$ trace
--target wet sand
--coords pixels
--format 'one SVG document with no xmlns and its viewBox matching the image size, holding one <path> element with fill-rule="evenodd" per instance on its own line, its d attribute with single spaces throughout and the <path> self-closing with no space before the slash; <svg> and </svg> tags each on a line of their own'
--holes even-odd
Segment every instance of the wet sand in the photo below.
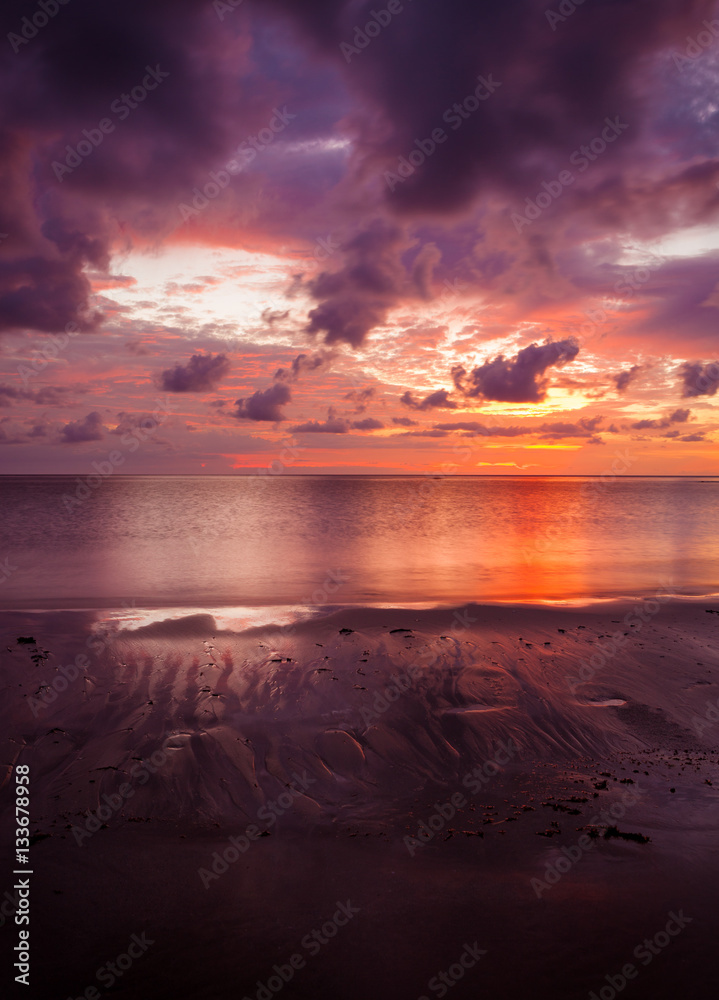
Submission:
<svg viewBox="0 0 719 1000">
<path fill-rule="evenodd" d="M 319 997 L 591 997 L 714 997 L 718 978 L 712 958 L 719 868 L 719 606 L 711 601 L 657 601 L 572 608 L 474 605 L 452 610 L 349 609 L 318 616 L 286 631 L 273 626 L 221 632 L 210 615 L 200 614 L 131 629 L 99 632 L 97 612 L 7 613 L 0 617 L 4 808 L 1 829 L 3 892 L 12 890 L 10 771 L 19 762 L 31 767 L 32 825 L 33 984 L 24 996 L 113 996 L 166 998 Z M 5 895 L 0 940 L 5 957 L 17 940 L 10 900 Z M 137 935 L 128 969 L 106 966 L 126 954 Z"/>
</svg>

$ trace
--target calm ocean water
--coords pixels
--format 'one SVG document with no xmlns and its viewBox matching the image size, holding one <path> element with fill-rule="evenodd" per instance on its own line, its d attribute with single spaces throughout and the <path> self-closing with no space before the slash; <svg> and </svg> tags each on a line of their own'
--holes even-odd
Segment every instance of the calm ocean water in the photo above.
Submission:
<svg viewBox="0 0 719 1000">
<path fill-rule="evenodd" d="M 174 607 L 178 608 L 340 604 L 456 604 L 468 601 L 557 600 L 644 595 L 668 587 L 688 596 L 719 592 L 718 479 L 624 478 L 608 484 L 586 478 L 241 477 L 115 477 L 103 481 L 79 501 L 77 477 L 6 477 L 1 480 L 4 516 L 0 536 L 0 606 L 8 608 Z"/>
</svg>

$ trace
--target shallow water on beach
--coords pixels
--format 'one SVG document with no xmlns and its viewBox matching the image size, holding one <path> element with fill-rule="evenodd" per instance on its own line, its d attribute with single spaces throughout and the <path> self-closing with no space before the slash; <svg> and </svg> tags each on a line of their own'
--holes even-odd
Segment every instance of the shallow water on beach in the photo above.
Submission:
<svg viewBox="0 0 719 1000">
<path fill-rule="evenodd" d="M 176 608 L 406 604 L 460 604 L 470 601 L 562 601 L 648 595 L 664 589 L 691 596 L 719 591 L 719 537 L 716 532 L 717 478 L 623 478 L 604 484 L 596 478 L 503 477 L 112 477 L 87 484 L 87 477 L 3 477 L 4 518 L 0 534 L 0 606 L 11 608 L 172 607 Z"/>
</svg>

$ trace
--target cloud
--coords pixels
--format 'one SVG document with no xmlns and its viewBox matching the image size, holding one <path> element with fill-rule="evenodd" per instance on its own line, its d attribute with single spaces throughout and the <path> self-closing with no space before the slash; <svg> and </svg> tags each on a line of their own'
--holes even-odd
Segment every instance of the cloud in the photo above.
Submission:
<svg viewBox="0 0 719 1000">
<path fill-rule="evenodd" d="M 274 373 L 274 381 L 296 381 L 302 373 L 314 371 L 325 366 L 330 362 L 332 355 L 330 352 L 323 352 L 312 356 L 302 353 L 297 356 L 293 361 L 289 369 L 280 368 Z"/>
<path fill-rule="evenodd" d="M 403 438 L 406 437 L 433 438 L 443 438 L 448 436 L 448 432 L 449 431 L 437 428 L 429 429 L 415 431 L 410 431 L 394 436 Z"/>
<path fill-rule="evenodd" d="M 652 429 L 661 429 L 669 427 L 673 424 L 680 423 L 686 423 L 689 419 L 691 415 L 691 410 L 679 408 L 667 417 L 660 419 L 651 419 L 647 418 L 634 422 L 629 425 L 631 429 L 637 430 Z"/>
<path fill-rule="evenodd" d="M 462 365 L 454 366 L 452 373 L 457 389 L 467 397 L 506 402 L 540 402 L 545 398 L 549 380 L 541 378 L 550 366 L 561 366 L 572 361 L 579 353 L 579 345 L 572 337 L 561 341 L 547 341 L 541 345 L 534 343 L 519 351 L 514 359 L 505 359 L 502 354 L 476 368 L 468 374 Z"/>
<path fill-rule="evenodd" d="M 628 369 L 618 372 L 612 376 L 617 392 L 623 393 L 627 388 L 636 378 L 642 370 L 642 366 L 638 365 L 634 365 Z"/>
<path fill-rule="evenodd" d="M 126 342 L 125 347 L 128 351 L 131 354 L 138 357 L 150 355 L 151 351 L 149 347 L 140 340 L 134 340 Z"/>
<path fill-rule="evenodd" d="M 695 397 L 703 395 L 714 396 L 719 388 L 719 363 L 715 362 L 705 364 L 701 362 L 684 362 L 679 369 L 680 379 L 683 385 L 683 397 Z"/>
<path fill-rule="evenodd" d="M 320 422 L 313 420 L 297 425 L 292 428 L 292 433 L 347 434 L 351 428 L 349 422 L 341 418 L 334 416 L 328 416 L 327 420 Z"/>
<path fill-rule="evenodd" d="M 436 429 L 443 431 L 464 431 L 477 436 L 481 436 L 494 437 L 498 436 L 505 437 L 516 437 L 531 433 L 529 429 L 516 426 L 489 426 L 476 421 L 460 421 L 462 422 L 438 423 L 434 425 Z"/>
<path fill-rule="evenodd" d="M 96 330 L 103 318 L 102 312 L 90 308 L 91 285 L 80 269 L 89 261 L 87 254 L 70 254 L 70 260 L 57 260 L 37 255 L 9 261 L 0 261 L 0 332 L 26 328 L 52 333 L 69 328 L 74 332 L 88 332 Z"/>
<path fill-rule="evenodd" d="M 354 421 L 351 425 L 353 429 L 362 431 L 369 430 L 384 429 L 384 424 L 379 420 L 372 418 L 366 418 L 360 421 Z"/>
<path fill-rule="evenodd" d="M 578 437 L 590 439 L 590 443 L 603 443 L 594 434 L 602 421 L 603 416 L 597 416 L 590 418 L 584 417 L 575 422 L 567 422 L 563 421 L 543 423 L 536 429 L 544 439 Z"/>
<path fill-rule="evenodd" d="M 60 406 L 67 405 L 71 396 L 88 392 L 88 387 L 82 385 L 66 386 L 43 386 L 36 390 L 20 389 L 5 383 L 0 385 L 0 407 L 8 407 L 19 401 L 30 401 L 43 406 Z"/>
<path fill-rule="evenodd" d="M 83 420 L 71 422 L 61 429 L 61 443 L 77 443 L 102 440 L 104 437 L 104 430 L 101 416 L 99 412 L 93 411 L 86 416 Z"/>
<path fill-rule="evenodd" d="M 686 442 L 700 442 L 705 440 L 704 434 L 698 433 L 700 434 L 694 433 L 696 434 L 685 435 L 681 437 L 681 441 Z"/>
<path fill-rule="evenodd" d="M 242 398 L 235 401 L 235 410 L 232 415 L 237 419 L 254 421 L 279 422 L 285 419 L 281 408 L 291 401 L 291 390 L 285 383 L 276 383 L 264 391 L 257 390 L 249 399 Z"/>
<path fill-rule="evenodd" d="M 361 420 L 352 422 L 338 416 L 334 408 L 330 407 L 326 421 L 309 420 L 292 428 L 293 433 L 342 434 L 347 434 L 350 430 L 367 431 L 383 429 L 385 425 L 380 421 L 373 418 L 365 418 Z"/>
<path fill-rule="evenodd" d="M 408 417 L 392 417 L 392 423 L 398 426 L 408 427 L 413 426 L 418 426 L 418 421 L 412 419 Z"/>
<path fill-rule="evenodd" d="M 223 354 L 213 355 L 200 353 L 192 356 L 186 365 L 177 364 L 174 368 L 163 371 L 160 380 L 160 386 L 164 391 L 180 393 L 185 392 L 202 392 L 214 390 L 230 371 L 231 364 L 228 358 Z"/>
<path fill-rule="evenodd" d="M 325 342 L 329 344 L 344 342 L 355 348 L 361 347 L 370 331 L 384 321 L 391 307 L 399 302 L 406 285 L 406 273 L 401 261 L 401 253 L 406 243 L 405 232 L 398 226 L 379 218 L 369 223 L 344 245 L 344 266 L 338 270 L 324 272 L 308 283 L 308 291 L 320 304 L 309 312 L 307 331 L 311 334 L 324 333 Z"/>
<path fill-rule="evenodd" d="M 374 387 L 369 387 L 362 390 L 352 390 L 345 395 L 342 399 L 355 403 L 354 413 L 359 414 L 366 412 L 368 403 L 375 398 L 376 390 Z"/>
<path fill-rule="evenodd" d="M 457 403 L 451 399 L 450 395 L 447 390 L 441 389 L 430 394 L 420 401 L 416 401 L 411 391 L 406 391 L 400 398 L 400 402 L 406 406 L 420 411 L 424 411 L 435 408 L 452 409 L 457 409 Z"/>
</svg>

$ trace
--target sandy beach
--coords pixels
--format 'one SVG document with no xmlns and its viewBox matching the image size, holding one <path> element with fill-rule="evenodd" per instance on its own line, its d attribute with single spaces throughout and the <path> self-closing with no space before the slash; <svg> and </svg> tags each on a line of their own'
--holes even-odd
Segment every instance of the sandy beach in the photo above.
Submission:
<svg viewBox="0 0 719 1000">
<path fill-rule="evenodd" d="M 131 996 L 174 997 L 408 997 L 497 995 L 555 997 L 661 997 L 714 995 L 716 979 L 711 957 L 718 877 L 719 604 L 666 598 L 574 607 L 492 605 L 430 610 L 363 608 L 320 614 L 284 629 L 273 625 L 223 632 L 210 613 L 109 628 L 99 612 L 7 613 L 2 616 L 2 725 L 4 782 L 18 763 L 31 768 L 35 996 Z M 1 942 L 9 949 L 15 897 L 8 877 Z"/>
</svg>

